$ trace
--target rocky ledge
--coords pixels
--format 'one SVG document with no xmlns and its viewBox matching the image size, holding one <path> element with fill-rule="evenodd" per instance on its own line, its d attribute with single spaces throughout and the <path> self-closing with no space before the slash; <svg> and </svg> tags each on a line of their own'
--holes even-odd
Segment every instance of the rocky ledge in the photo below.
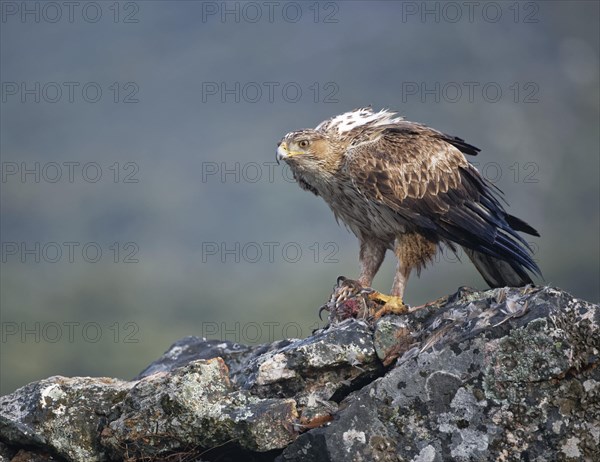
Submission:
<svg viewBox="0 0 600 462">
<path fill-rule="evenodd" d="M 52 377 L 23 387 L 0 399 L 0 461 L 271 461 L 410 461 L 414 462 L 512 460 L 547 461 L 555 460 L 600 461 L 600 306 L 577 299 L 557 289 L 525 287 L 476 292 L 465 288 L 424 308 L 402 316 L 384 316 L 375 323 L 353 318 L 314 333 L 310 338 L 284 340 L 258 347 L 191 337 L 180 340 L 131 382 L 112 378 Z"/>
</svg>

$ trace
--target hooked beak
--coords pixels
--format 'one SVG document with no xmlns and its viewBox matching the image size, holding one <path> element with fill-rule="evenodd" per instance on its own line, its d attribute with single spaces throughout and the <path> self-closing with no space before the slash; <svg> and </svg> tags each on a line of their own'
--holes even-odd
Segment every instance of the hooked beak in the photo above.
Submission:
<svg viewBox="0 0 600 462">
<path fill-rule="evenodd" d="M 289 156 L 288 148 L 286 142 L 280 142 L 279 141 L 278 146 L 276 153 L 276 160 L 279 165 L 280 161 L 281 160 L 282 160 Z"/>
</svg>

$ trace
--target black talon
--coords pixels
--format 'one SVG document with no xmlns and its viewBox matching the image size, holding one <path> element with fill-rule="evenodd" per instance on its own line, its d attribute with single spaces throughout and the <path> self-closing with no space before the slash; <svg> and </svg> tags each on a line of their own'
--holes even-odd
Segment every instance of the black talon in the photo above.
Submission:
<svg viewBox="0 0 600 462">
<path fill-rule="evenodd" d="M 330 311 L 329 307 L 327 305 L 323 305 L 319 310 L 318 314 L 319 316 L 319 318 L 322 322 L 322 312 L 325 311 Z"/>
<path fill-rule="evenodd" d="M 344 282 L 348 279 L 346 277 L 342 276 L 338 276 L 337 280 L 337 284 L 338 288 L 340 286 L 340 282 Z"/>
</svg>

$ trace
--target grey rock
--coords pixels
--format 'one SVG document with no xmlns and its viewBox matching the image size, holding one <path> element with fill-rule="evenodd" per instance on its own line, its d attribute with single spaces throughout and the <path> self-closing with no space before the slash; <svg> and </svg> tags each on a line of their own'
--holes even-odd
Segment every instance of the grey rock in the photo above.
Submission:
<svg viewBox="0 0 600 462">
<path fill-rule="evenodd" d="M 211 340 L 193 336 L 188 336 L 173 343 L 165 353 L 158 359 L 145 368 L 145 369 L 133 379 L 136 380 L 149 376 L 159 372 L 171 372 L 175 369 L 186 365 L 193 360 L 204 359 L 212 359 L 217 357 L 226 358 L 226 363 L 231 373 L 235 370 L 238 365 L 252 352 L 252 347 L 229 341 Z"/>
<path fill-rule="evenodd" d="M 351 319 L 338 324 L 334 329 L 323 330 L 306 339 L 295 341 L 284 347 L 264 353 L 251 359 L 247 366 L 248 375 L 242 386 L 261 396 L 295 396 L 299 393 L 307 394 L 323 391 L 322 399 L 331 399 L 338 391 L 353 387 L 353 383 L 362 381 L 367 377 L 379 376 L 383 370 L 374 349 L 372 329 L 365 323 Z"/>
<path fill-rule="evenodd" d="M 153 460 L 344 461 L 485 461 L 489 460 L 572 461 L 600 461 L 600 308 L 554 288 L 525 288 L 476 292 L 466 288 L 404 316 L 385 316 L 374 323 L 350 319 L 317 332 L 305 339 L 291 339 L 253 347 L 189 336 L 175 343 L 164 355 L 131 381 L 102 378 L 75 378 L 53 377 L 27 385 L 0 400 L 0 461 L 140 461 Z"/>
<path fill-rule="evenodd" d="M 190 361 L 200 359 L 211 359 L 219 357 L 223 359 L 229 370 L 230 378 L 234 381 L 245 381 L 246 365 L 250 359 L 289 345 L 293 340 L 288 339 L 276 341 L 272 343 L 254 346 L 249 346 L 225 340 L 211 340 L 193 336 L 189 336 L 175 342 L 160 358 L 149 365 L 133 380 L 137 380 L 159 372 L 170 372 L 179 367 L 187 365 Z"/>
<path fill-rule="evenodd" d="M 285 447 L 295 439 L 296 433 L 291 424 L 297 417 L 296 404 L 293 399 L 261 399 L 243 391 L 236 390 L 230 385 L 227 368 L 221 358 L 193 361 L 171 373 L 157 373 L 140 380 L 130 391 L 118 408 L 119 418 L 111 422 L 102 432 L 101 441 L 103 445 L 111 448 L 113 457 L 123 456 L 123 446 L 128 447 L 128 454 L 134 454 L 139 457 L 153 458 L 178 451 L 183 452 L 194 446 L 208 448 L 222 445 L 233 440 L 246 450 L 265 451 Z"/>
<path fill-rule="evenodd" d="M 301 435 L 278 459 L 284 461 L 318 460 L 323 461 L 461 461 L 516 460 L 549 461 L 553 460 L 600 461 L 600 371 L 598 367 L 600 350 L 600 310 L 598 306 L 579 300 L 555 289 L 498 289 L 480 293 L 463 290 L 451 298 L 416 312 L 410 322 L 421 325 L 416 344 L 398 357 L 397 364 L 386 375 L 347 397 L 340 405 L 340 410 L 330 425 Z"/>
<path fill-rule="evenodd" d="M 134 383 L 108 378 L 98 378 L 80 377 L 70 378 L 55 376 L 25 386 L 10 395 L 0 398 L 0 440 L 13 447 L 24 448 L 36 447 L 69 460 L 84 461 L 100 461 L 107 460 L 105 449 L 98 444 L 99 431 L 111 415 L 113 406 L 122 401 Z"/>
</svg>

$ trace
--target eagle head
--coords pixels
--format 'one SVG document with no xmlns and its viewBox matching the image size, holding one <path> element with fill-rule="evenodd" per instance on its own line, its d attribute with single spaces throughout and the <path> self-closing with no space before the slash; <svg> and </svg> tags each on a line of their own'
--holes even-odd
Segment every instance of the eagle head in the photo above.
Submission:
<svg viewBox="0 0 600 462">
<path fill-rule="evenodd" d="M 323 160 L 329 153 L 329 144 L 325 135 L 312 129 L 307 129 L 288 133 L 277 145 L 276 161 L 285 160 L 291 167 L 305 165 L 316 164 Z"/>
<path fill-rule="evenodd" d="M 373 129 L 382 128 L 401 121 L 403 117 L 396 117 L 395 113 L 384 110 L 375 113 L 370 107 L 356 109 L 321 122 L 315 129 L 306 129 L 288 133 L 278 144 L 276 161 L 284 160 L 293 169 L 309 170 L 317 168 L 329 170 L 337 166 L 347 148 L 354 143 L 367 140 L 371 136 L 379 135 Z"/>
<path fill-rule="evenodd" d="M 318 195 L 323 186 L 332 182 L 335 178 L 335 172 L 343 154 L 336 142 L 325 133 L 312 129 L 306 129 L 288 133 L 277 145 L 276 158 L 277 162 L 283 159 L 289 167 L 294 177 L 301 187 Z"/>
</svg>

